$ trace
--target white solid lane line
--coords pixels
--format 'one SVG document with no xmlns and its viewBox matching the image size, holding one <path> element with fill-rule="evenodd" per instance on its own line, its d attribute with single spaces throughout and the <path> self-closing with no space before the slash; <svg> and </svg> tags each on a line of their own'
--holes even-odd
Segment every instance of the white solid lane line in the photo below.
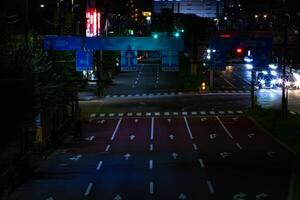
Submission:
<svg viewBox="0 0 300 200">
<path fill-rule="evenodd" d="M 151 120 L 151 134 L 150 139 L 153 140 L 154 136 L 154 117 L 152 117 Z"/>
<path fill-rule="evenodd" d="M 97 166 L 96 170 L 100 170 L 100 169 L 102 165 L 103 161 L 99 161 L 98 165 Z"/>
<path fill-rule="evenodd" d="M 238 143 L 236 143 L 236 146 L 241 150 L 242 150 L 242 146 Z"/>
<path fill-rule="evenodd" d="M 89 183 L 89 184 L 84 194 L 85 196 L 89 195 L 90 192 L 93 186 L 93 183 Z"/>
<path fill-rule="evenodd" d="M 149 193 L 152 194 L 154 193 L 154 183 L 153 182 L 149 182 Z"/>
<path fill-rule="evenodd" d="M 214 193 L 214 189 L 212 185 L 211 181 L 207 181 L 207 183 L 210 193 Z"/>
<path fill-rule="evenodd" d="M 225 131 L 232 140 L 233 138 L 233 137 L 229 131 L 225 126 L 218 116 L 216 116 L 216 118 Z"/>
<path fill-rule="evenodd" d="M 107 145 L 106 149 L 105 150 L 106 152 L 109 151 L 110 147 L 110 145 Z"/>
<path fill-rule="evenodd" d="M 190 129 L 188 122 L 186 117 L 184 117 L 184 119 L 186 126 L 187 129 L 191 140 L 193 140 L 193 136 Z"/>
<path fill-rule="evenodd" d="M 149 160 L 149 169 L 152 169 L 153 167 L 153 160 Z"/>
<path fill-rule="evenodd" d="M 118 130 L 122 120 L 122 118 L 120 118 L 113 133 L 111 137 L 111 140 L 114 140 L 116 134 Z"/>
<path fill-rule="evenodd" d="M 202 159 L 198 159 L 199 162 L 202 168 L 204 168 L 204 163 Z"/>
</svg>

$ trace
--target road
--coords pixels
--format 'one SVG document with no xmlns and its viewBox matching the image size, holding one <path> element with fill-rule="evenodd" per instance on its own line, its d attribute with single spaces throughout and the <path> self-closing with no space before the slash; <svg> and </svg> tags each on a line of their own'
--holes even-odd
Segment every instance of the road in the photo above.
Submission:
<svg viewBox="0 0 300 200">
<path fill-rule="evenodd" d="M 288 190 L 293 154 L 258 127 L 252 120 L 244 116 L 213 116 L 193 117 L 189 116 L 175 117 L 147 117 L 137 118 L 133 117 L 113 118 L 93 118 L 84 128 L 84 139 L 80 141 L 75 141 L 51 154 L 39 167 L 32 178 L 21 186 L 10 196 L 9 200 L 44 199 L 79 199 L 194 199 L 219 200 L 244 199 L 264 199 L 281 200 L 285 199 Z"/>
</svg>

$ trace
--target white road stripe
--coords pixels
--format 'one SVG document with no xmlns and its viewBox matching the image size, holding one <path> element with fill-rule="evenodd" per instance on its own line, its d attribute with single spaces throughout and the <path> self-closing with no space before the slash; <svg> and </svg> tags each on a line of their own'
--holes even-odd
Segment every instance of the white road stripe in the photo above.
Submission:
<svg viewBox="0 0 300 200">
<path fill-rule="evenodd" d="M 212 185 L 211 181 L 207 181 L 207 184 L 209 189 L 211 193 L 214 193 L 214 189 Z"/>
<path fill-rule="evenodd" d="M 89 184 L 84 194 L 85 196 L 89 195 L 90 192 L 92 188 L 93 184 L 94 183 L 89 183 Z"/>
<path fill-rule="evenodd" d="M 154 136 L 154 117 L 152 117 L 151 120 L 151 134 L 150 139 L 153 140 Z"/>
<path fill-rule="evenodd" d="M 152 169 L 153 167 L 153 160 L 149 160 L 149 169 Z"/>
<path fill-rule="evenodd" d="M 111 140 L 114 140 L 115 136 L 120 125 L 122 120 L 122 118 L 120 118 L 114 131 L 111 137 Z"/>
<path fill-rule="evenodd" d="M 241 150 L 242 150 L 242 146 L 238 143 L 236 143 L 236 146 Z"/>
<path fill-rule="evenodd" d="M 103 161 L 99 161 L 99 162 L 96 169 L 99 170 L 100 170 L 100 169 L 102 165 Z"/>
<path fill-rule="evenodd" d="M 232 140 L 233 138 L 233 137 L 226 127 L 225 126 L 218 116 L 216 116 L 216 118 L 219 122 L 225 131 Z"/>
<path fill-rule="evenodd" d="M 193 144 L 193 146 L 194 150 L 198 150 L 198 148 L 196 144 Z"/>
<path fill-rule="evenodd" d="M 187 129 L 191 140 L 193 140 L 193 136 L 190 129 L 188 122 L 186 117 L 184 117 L 184 119 L 186 126 Z"/>
<path fill-rule="evenodd" d="M 154 183 L 153 182 L 149 182 L 149 193 L 152 194 L 154 193 Z"/>
<path fill-rule="evenodd" d="M 198 160 L 202 168 L 204 168 L 204 166 L 205 168 L 204 163 L 202 159 L 200 159 Z"/>
<path fill-rule="evenodd" d="M 110 147 L 110 145 L 107 145 L 106 149 L 105 150 L 106 152 L 109 151 Z"/>
<path fill-rule="evenodd" d="M 150 144 L 150 151 L 153 151 L 153 144 Z"/>
</svg>

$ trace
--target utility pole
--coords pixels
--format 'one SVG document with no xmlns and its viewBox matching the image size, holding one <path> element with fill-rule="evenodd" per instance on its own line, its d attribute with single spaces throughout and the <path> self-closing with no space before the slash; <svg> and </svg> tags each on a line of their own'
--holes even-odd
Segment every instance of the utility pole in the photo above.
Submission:
<svg viewBox="0 0 300 200">
<path fill-rule="evenodd" d="M 282 118 L 285 119 L 287 118 L 288 108 L 288 88 L 286 88 L 286 64 L 287 52 L 288 34 L 288 29 L 290 18 L 290 16 L 286 13 L 285 0 L 283 0 L 283 13 L 285 18 L 284 25 L 284 36 L 282 57 L 282 73 L 283 77 L 282 96 L 282 100 L 281 104 L 282 108 Z M 289 18 L 286 18 L 287 17 Z"/>
<path fill-rule="evenodd" d="M 26 49 L 27 49 L 29 44 L 29 40 L 28 36 L 29 38 L 29 32 L 28 34 L 29 30 L 28 31 L 29 27 L 29 15 L 28 17 L 29 13 L 29 0 L 26 0 L 25 3 L 25 41 Z"/>
</svg>

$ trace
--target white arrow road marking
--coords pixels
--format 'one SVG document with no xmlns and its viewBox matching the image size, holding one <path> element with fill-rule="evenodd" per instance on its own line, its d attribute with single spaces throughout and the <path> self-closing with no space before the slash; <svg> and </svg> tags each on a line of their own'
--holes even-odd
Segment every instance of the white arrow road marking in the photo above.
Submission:
<svg viewBox="0 0 300 200">
<path fill-rule="evenodd" d="M 251 139 L 256 135 L 254 134 L 248 134 L 248 137 Z"/>
<path fill-rule="evenodd" d="M 99 161 L 98 165 L 97 166 L 96 170 L 100 170 L 100 169 L 102 165 L 103 161 Z"/>
<path fill-rule="evenodd" d="M 191 131 L 186 117 L 184 117 L 185 124 L 189 134 L 191 140 L 193 140 L 193 136 Z"/>
<path fill-rule="evenodd" d="M 238 117 L 233 117 L 232 119 L 235 121 L 239 119 Z"/>
<path fill-rule="evenodd" d="M 60 163 L 59 166 L 64 167 L 68 165 L 64 163 Z"/>
<path fill-rule="evenodd" d="M 154 119 L 152 116 L 151 121 L 151 134 L 150 139 L 153 140 L 154 136 Z"/>
<path fill-rule="evenodd" d="M 105 150 L 106 152 L 109 151 L 110 147 L 110 145 L 107 145 L 106 149 Z"/>
<path fill-rule="evenodd" d="M 134 135 L 130 135 L 130 140 L 132 140 L 136 137 Z"/>
<path fill-rule="evenodd" d="M 216 116 L 216 117 L 220 124 L 228 135 L 232 140 L 233 138 L 233 137 L 229 131 L 225 126 L 218 116 Z"/>
<path fill-rule="evenodd" d="M 169 137 L 172 141 L 175 137 L 175 136 L 171 134 L 170 136 L 169 134 Z"/>
<path fill-rule="evenodd" d="M 245 200 L 245 198 L 247 195 L 243 193 L 239 192 L 241 193 L 235 194 L 233 196 L 233 200 Z"/>
<path fill-rule="evenodd" d="M 178 154 L 174 153 L 172 153 L 172 155 L 173 159 L 177 159 Z"/>
<path fill-rule="evenodd" d="M 111 140 L 114 140 L 116 134 L 118 130 L 122 120 L 122 118 L 120 118 L 113 133 L 111 137 Z"/>
<path fill-rule="evenodd" d="M 242 146 L 238 143 L 236 143 L 236 146 L 241 150 L 242 150 Z"/>
<path fill-rule="evenodd" d="M 137 119 L 135 119 L 134 122 L 137 123 L 140 121 Z"/>
<path fill-rule="evenodd" d="M 199 162 L 202 168 L 206 167 L 204 165 L 204 163 L 202 159 L 198 159 Z"/>
<path fill-rule="evenodd" d="M 207 181 L 207 183 L 210 193 L 214 193 L 214 189 L 212 184 L 211 181 Z"/>
<path fill-rule="evenodd" d="M 106 121 L 104 120 L 100 120 L 102 121 L 97 121 L 98 125 L 99 123 L 102 124 Z"/>
<path fill-rule="evenodd" d="M 91 136 L 84 139 L 87 141 L 91 141 L 96 138 L 95 137 L 95 136 Z"/>
<path fill-rule="evenodd" d="M 153 151 L 153 144 L 150 144 L 150 151 Z"/>
<path fill-rule="evenodd" d="M 257 200 L 267 198 L 265 197 L 269 197 L 269 195 L 265 193 L 261 193 L 261 194 L 256 195 L 256 198 Z"/>
<path fill-rule="evenodd" d="M 119 195 L 118 195 L 114 197 L 113 200 L 122 200 L 121 196 Z"/>
<path fill-rule="evenodd" d="M 187 196 L 185 194 L 181 193 L 178 198 L 179 199 L 187 199 Z"/>
<path fill-rule="evenodd" d="M 52 197 L 50 197 L 45 200 L 54 200 L 54 198 Z"/>
<path fill-rule="evenodd" d="M 167 119 L 167 120 L 170 124 L 171 120 L 171 119 Z"/>
<path fill-rule="evenodd" d="M 124 155 L 126 161 L 127 160 L 128 160 L 131 155 L 128 153 Z"/>
<path fill-rule="evenodd" d="M 274 157 L 275 152 L 269 151 L 271 152 L 267 152 L 267 155 L 270 157 Z"/>
<path fill-rule="evenodd" d="M 149 169 L 152 169 L 153 167 L 153 160 L 149 160 Z"/>
<path fill-rule="evenodd" d="M 69 158 L 70 160 L 75 161 L 73 160 L 77 161 L 83 156 L 81 155 L 77 155 L 77 156 Z"/>
<path fill-rule="evenodd" d="M 220 157 L 224 158 L 228 157 L 230 154 L 227 152 L 223 152 L 219 154 L 222 156 Z"/>
<path fill-rule="evenodd" d="M 93 186 L 93 183 L 89 183 L 89 184 L 84 194 L 86 196 L 88 196 Z"/>
<path fill-rule="evenodd" d="M 209 135 L 210 139 L 214 139 L 218 136 L 215 134 L 211 134 Z"/>
<path fill-rule="evenodd" d="M 198 148 L 196 144 L 193 144 L 193 146 L 194 150 L 198 150 Z"/>
<path fill-rule="evenodd" d="M 206 121 L 206 118 L 201 118 L 201 122 L 202 122 Z"/>
</svg>

